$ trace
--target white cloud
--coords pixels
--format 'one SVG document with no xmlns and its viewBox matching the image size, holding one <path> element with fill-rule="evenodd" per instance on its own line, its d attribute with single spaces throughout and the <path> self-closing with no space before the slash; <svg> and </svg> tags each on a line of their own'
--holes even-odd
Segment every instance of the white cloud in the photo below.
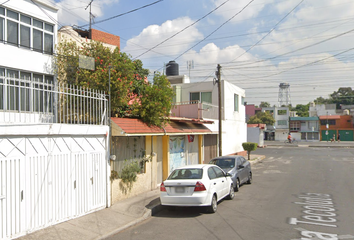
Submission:
<svg viewBox="0 0 354 240">
<path fill-rule="evenodd" d="M 188 17 L 184 17 L 176 19 L 167 21 L 160 25 L 151 25 L 145 28 L 139 35 L 128 40 L 126 45 L 123 51 L 130 53 L 134 57 L 139 55 L 177 33 L 194 22 L 193 20 Z M 180 53 L 188 49 L 194 42 L 199 40 L 203 38 L 203 35 L 197 29 L 196 25 L 194 25 L 157 47 L 153 50 L 145 54 L 142 58 L 165 55 L 175 55 Z M 145 46 L 143 48 L 139 46 Z"/>
<path fill-rule="evenodd" d="M 228 2 L 216 11 L 215 14 L 222 16 L 225 20 L 229 19 L 242 10 L 250 1 L 251 0 L 238 0 L 236 1 L 230 1 Z M 274 1 L 272 0 L 265 0 L 261 2 L 254 1 L 248 6 L 239 14 L 234 18 L 233 17 L 232 21 L 239 21 L 254 17 L 255 17 L 263 10 L 266 5 L 271 3 Z M 215 6 L 216 7 L 220 5 L 226 1 L 224 0 L 212 0 L 212 1 Z"/>
</svg>

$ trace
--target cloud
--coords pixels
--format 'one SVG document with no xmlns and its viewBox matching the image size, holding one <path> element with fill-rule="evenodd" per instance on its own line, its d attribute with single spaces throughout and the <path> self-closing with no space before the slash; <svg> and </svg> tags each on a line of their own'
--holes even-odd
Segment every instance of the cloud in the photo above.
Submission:
<svg viewBox="0 0 354 240">
<path fill-rule="evenodd" d="M 215 12 L 216 15 L 220 15 L 223 19 L 227 20 L 229 19 L 242 10 L 250 1 L 251 0 L 239 0 L 235 1 L 230 1 L 228 2 Z M 232 22 L 245 20 L 246 19 L 255 17 L 263 10 L 266 5 L 271 3 L 274 1 L 272 0 L 265 0 L 259 3 L 256 1 L 253 2 L 234 18 L 233 17 Z M 212 0 L 213 3 L 215 7 L 219 6 L 220 5 L 226 1 L 224 0 Z"/>
<path fill-rule="evenodd" d="M 89 0 L 76 1 L 70 0 L 61 0 L 56 2 L 56 7 L 59 7 L 58 16 L 59 23 L 61 26 L 70 25 L 84 25 L 89 23 L 89 8 L 85 9 L 91 1 Z M 91 6 L 91 12 L 95 17 L 99 17 L 103 16 L 103 8 L 109 5 L 119 2 L 119 0 L 100 0 L 99 3 L 93 2 Z M 52 0 L 45 0 L 50 1 Z"/>
<path fill-rule="evenodd" d="M 134 57 L 139 55 L 177 33 L 194 22 L 193 20 L 188 17 L 182 17 L 177 19 L 165 21 L 162 25 L 151 25 L 145 28 L 139 35 L 128 40 L 125 47 L 122 51 L 130 53 Z M 155 48 L 154 50 L 147 53 L 142 56 L 142 58 L 158 56 L 165 55 L 173 56 L 182 52 L 188 49 L 194 42 L 199 40 L 203 38 L 202 32 L 201 34 L 195 25 L 194 25 L 172 38 L 166 42 Z"/>
</svg>

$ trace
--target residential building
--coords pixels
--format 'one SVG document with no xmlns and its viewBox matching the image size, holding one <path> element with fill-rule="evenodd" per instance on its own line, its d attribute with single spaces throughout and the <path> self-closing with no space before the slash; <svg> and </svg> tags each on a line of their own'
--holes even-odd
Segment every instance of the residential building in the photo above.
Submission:
<svg viewBox="0 0 354 240">
<path fill-rule="evenodd" d="M 85 89 L 84 93 L 78 92 L 76 87 L 68 86 L 61 88 L 56 81 L 53 64 L 54 47 L 57 43 L 57 8 L 43 1 L 37 0 L 18 0 L 14 1 L 4 1 L 0 6 L 0 89 L 0 208 L 1 216 L 0 239 L 13 239 L 34 231 L 110 206 L 109 165 L 107 150 L 109 130 L 107 116 L 107 100 L 104 93 Z M 93 109 L 90 104 L 96 104 Z"/>
<path fill-rule="evenodd" d="M 268 107 L 266 108 L 262 108 L 262 112 L 268 112 L 272 115 L 275 120 L 275 122 L 273 126 L 267 125 L 267 130 L 265 130 L 265 139 L 267 140 L 271 140 L 282 141 L 286 140 L 289 132 L 289 108 L 287 107 Z"/>
<path fill-rule="evenodd" d="M 218 105 L 218 88 L 211 82 L 205 82 L 186 83 L 172 84 L 172 85 L 176 92 L 176 100 L 173 108 L 171 112 L 171 117 L 189 118 L 197 120 L 201 119 L 213 121 L 215 123 L 206 125 L 212 132 L 212 134 L 204 135 L 204 148 L 208 147 L 215 149 L 216 145 L 218 142 L 219 122 Z M 245 105 L 244 107 L 245 90 L 242 89 L 226 81 L 221 80 L 221 106 L 222 136 L 222 155 L 243 153 L 242 143 L 247 141 L 247 125 L 245 121 Z M 204 158 L 204 162 L 208 163 L 210 159 L 218 155 L 209 156 L 205 153 Z M 210 151 L 216 154 L 218 152 Z"/>
<path fill-rule="evenodd" d="M 309 117 L 315 117 L 327 115 L 336 115 L 336 104 L 321 104 L 317 105 L 313 102 L 311 102 L 309 108 Z"/>
<path fill-rule="evenodd" d="M 322 115 L 324 116 L 319 116 L 320 123 L 320 127 L 321 141 L 332 141 L 330 140 L 334 137 L 337 141 L 338 137 L 338 133 L 340 136 L 340 140 L 343 141 L 354 141 L 354 133 L 353 116 L 349 115 Z"/>
<path fill-rule="evenodd" d="M 317 117 L 290 117 L 289 127 L 292 138 L 294 138 L 299 141 L 299 140 L 304 141 L 318 141 L 320 140 L 319 127 L 319 118 Z"/>
<path fill-rule="evenodd" d="M 262 108 L 255 108 L 257 107 L 253 104 L 245 104 L 246 112 L 246 123 L 250 118 L 251 117 L 257 114 L 257 112 L 261 112 L 262 110 Z"/>
</svg>

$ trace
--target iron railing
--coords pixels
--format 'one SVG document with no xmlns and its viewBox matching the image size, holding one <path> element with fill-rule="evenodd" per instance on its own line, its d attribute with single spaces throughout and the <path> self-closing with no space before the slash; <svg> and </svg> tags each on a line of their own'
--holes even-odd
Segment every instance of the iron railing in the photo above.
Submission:
<svg viewBox="0 0 354 240">
<path fill-rule="evenodd" d="M 22 79 L 0 77 L 0 123 L 52 123 L 75 124 L 108 125 L 108 100 L 105 92 L 71 85 L 63 84 L 40 83 Z"/>
</svg>

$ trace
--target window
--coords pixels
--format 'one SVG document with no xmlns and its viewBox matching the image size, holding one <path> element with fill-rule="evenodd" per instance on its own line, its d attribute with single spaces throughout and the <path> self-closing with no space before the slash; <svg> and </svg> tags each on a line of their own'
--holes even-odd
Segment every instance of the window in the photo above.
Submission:
<svg viewBox="0 0 354 240">
<path fill-rule="evenodd" d="M 209 103 L 212 103 L 212 92 L 193 92 L 191 93 L 190 94 L 190 101 L 197 101 Z"/>
<path fill-rule="evenodd" d="M 0 110 L 18 111 L 25 112 L 31 111 L 40 112 L 53 112 L 53 98 L 54 80 L 53 76 L 47 76 L 19 70 L 0 68 Z"/>
<path fill-rule="evenodd" d="M 22 47 L 49 54 L 53 54 L 54 50 L 54 25 L 41 21 L 11 10 L 0 7 L 0 16 L 5 16 L 0 18 L 0 41 L 4 42 L 5 41 L 10 44 L 20 47 Z"/>
<path fill-rule="evenodd" d="M 20 27 L 20 46 L 28 48 L 30 48 L 30 28 L 22 25 Z"/>
<path fill-rule="evenodd" d="M 277 123 L 279 125 L 287 125 L 287 120 L 278 120 Z"/>
<path fill-rule="evenodd" d="M 290 121 L 290 131 L 300 131 L 300 122 L 296 121 L 292 121 L 291 123 Z"/>
<path fill-rule="evenodd" d="M 212 167 L 214 170 L 216 174 L 217 179 L 218 178 L 223 177 L 225 177 L 225 176 L 224 172 L 220 169 L 216 167 Z"/>
<path fill-rule="evenodd" d="M 34 51 L 38 51 L 41 52 L 43 47 L 43 32 L 36 29 L 33 29 L 33 49 Z"/>
<path fill-rule="evenodd" d="M 287 110 L 278 110 L 278 115 L 286 115 L 287 114 Z"/>
<path fill-rule="evenodd" d="M 9 44 L 18 45 L 18 23 L 8 20 L 7 23 L 7 41 Z"/>
<path fill-rule="evenodd" d="M 4 39 L 4 19 L 0 17 L 0 41 L 3 41 Z"/>
<path fill-rule="evenodd" d="M 234 94 L 234 111 L 238 112 L 239 106 L 239 98 L 238 100 L 239 96 L 236 94 Z"/>
<path fill-rule="evenodd" d="M 327 125 L 325 124 L 334 125 L 336 124 L 334 119 L 323 119 L 325 120 L 320 120 L 321 125 Z"/>
<path fill-rule="evenodd" d="M 213 179 L 217 178 L 217 176 L 214 170 L 212 169 L 214 168 L 209 168 L 208 171 L 208 175 L 209 179 Z"/>
<path fill-rule="evenodd" d="M 244 105 L 245 105 L 245 99 L 242 95 L 241 100 L 241 104 Z"/>
</svg>

